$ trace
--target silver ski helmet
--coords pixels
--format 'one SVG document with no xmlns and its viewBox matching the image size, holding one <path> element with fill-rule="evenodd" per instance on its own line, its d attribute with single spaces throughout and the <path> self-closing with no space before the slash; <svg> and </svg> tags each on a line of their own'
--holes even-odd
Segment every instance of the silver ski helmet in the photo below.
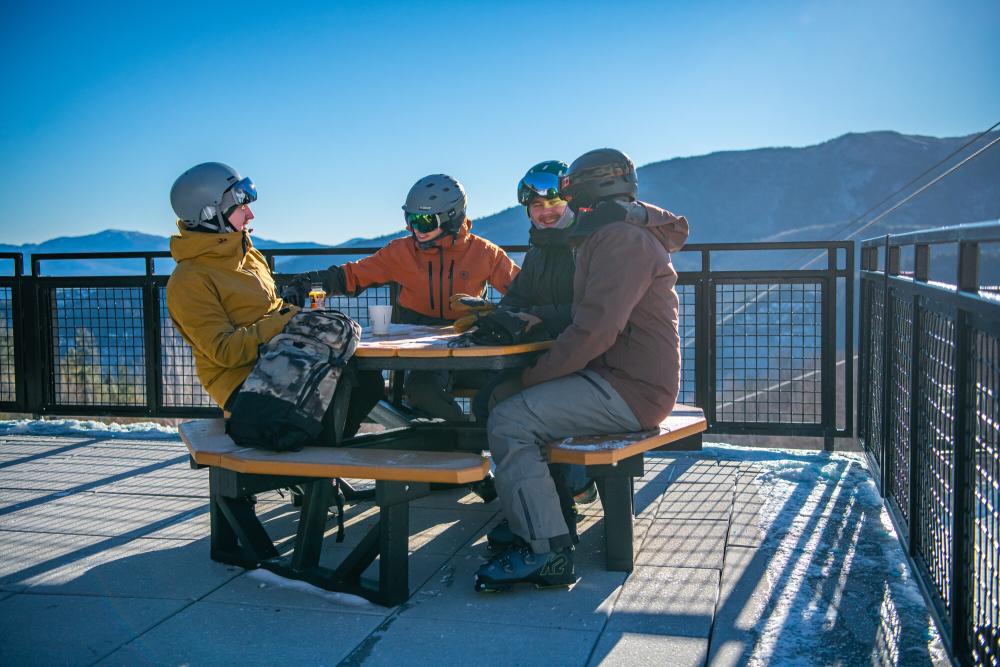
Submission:
<svg viewBox="0 0 1000 667">
<path fill-rule="evenodd" d="M 216 162 L 206 162 L 190 168 L 177 178 L 170 191 L 170 201 L 175 214 L 187 228 L 225 233 L 231 231 L 225 218 L 234 207 L 256 201 L 257 193 L 254 183 L 250 178 L 242 178 L 238 172 L 227 164 Z"/>
<path fill-rule="evenodd" d="M 604 199 L 620 196 L 625 196 L 634 200 L 637 195 L 637 178 L 635 166 L 631 159 L 624 153 L 615 149 L 605 148 L 587 152 L 574 160 L 565 174 L 560 179 L 559 192 L 561 197 L 567 201 L 572 210 L 577 211 L 582 208 L 593 208 L 596 203 Z"/>
<path fill-rule="evenodd" d="M 559 180 L 566 172 L 568 167 L 564 162 L 551 160 L 539 163 L 530 168 L 519 182 L 517 192 L 518 202 L 523 206 L 528 207 L 535 195 L 546 199 L 559 198 Z"/>
<path fill-rule="evenodd" d="M 402 207 L 407 229 L 427 233 L 439 227 L 446 233 L 457 234 L 466 218 L 467 197 L 463 186 L 456 179 L 444 174 L 434 174 L 419 179 L 411 188 Z"/>
</svg>

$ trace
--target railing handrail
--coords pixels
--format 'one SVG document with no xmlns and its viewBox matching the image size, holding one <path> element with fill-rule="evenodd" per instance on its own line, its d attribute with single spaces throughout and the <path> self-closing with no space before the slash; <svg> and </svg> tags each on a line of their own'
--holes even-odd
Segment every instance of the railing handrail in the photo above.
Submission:
<svg viewBox="0 0 1000 667">
<path fill-rule="evenodd" d="M 1000 221 L 992 222 L 969 223 L 965 224 L 941 227 L 898 234 L 885 235 L 866 239 L 860 242 L 862 248 L 878 248 L 887 246 L 897 247 L 913 245 L 953 243 L 959 242 L 974 243 L 1000 242 Z"/>
<path fill-rule="evenodd" d="M 0 260 L 12 260 L 14 263 L 14 277 L 20 277 L 23 273 L 23 253 L 17 252 L 0 252 Z"/>
</svg>

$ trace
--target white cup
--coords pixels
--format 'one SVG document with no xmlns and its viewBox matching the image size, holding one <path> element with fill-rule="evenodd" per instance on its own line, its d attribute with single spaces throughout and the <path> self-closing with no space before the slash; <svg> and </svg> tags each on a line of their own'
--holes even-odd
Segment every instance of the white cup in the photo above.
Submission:
<svg viewBox="0 0 1000 667">
<path fill-rule="evenodd" d="M 392 310 L 392 305 L 371 305 L 368 307 L 369 321 L 373 335 L 387 335 L 389 332 L 389 327 Z"/>
</svg>

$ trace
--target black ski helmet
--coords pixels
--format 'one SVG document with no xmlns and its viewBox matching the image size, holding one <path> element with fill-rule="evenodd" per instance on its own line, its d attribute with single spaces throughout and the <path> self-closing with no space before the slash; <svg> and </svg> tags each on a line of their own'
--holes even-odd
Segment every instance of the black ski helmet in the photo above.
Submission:
<svg viewBox="0 0 1000 667">
<path fill-rule="evenodd" d="M 593 208 L 596 203 L 604 199 L 620 196 L 625 196 L 635 200 L 637 196 L 637 178 L 635 166 L 631 159 L 624 153 L 615 149 L 604 148 L 590 151 L 577 158 L 560 180 L 559 189 L 560 196 L 569 203 L 570 208 L 575 212 L 582 208 Z"/>
</svg>

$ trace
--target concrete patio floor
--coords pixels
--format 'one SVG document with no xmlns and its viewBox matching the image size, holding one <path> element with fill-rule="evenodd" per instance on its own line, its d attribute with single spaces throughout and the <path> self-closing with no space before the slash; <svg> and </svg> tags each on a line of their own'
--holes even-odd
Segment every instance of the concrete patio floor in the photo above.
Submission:
<svg viewBox="0 0 1000 667">
<path fill-rule="evenodd" d="M 528 588 L 491 596 L 472 591 L 473 573 L 487 556 L 484 534 L 497 520 L 497 503 L 485 505 L 463 490 L 437 492 L 412 504 L 411 600 L 388 610 L 359 600 L 299 588 L 269 574 L 213 563 L 208 556 L 207 471 L 189 469 L 186 451 L 179 441 L 7 435 L 0 442 L 0 665 L 268 664 L 421 665 L 535 665 L 948 664 L 923 603 L 899 558 L 881 508 L 833 477 L 803 473 L 797 478 L 731 449 L 709 447 L 702 454 L 650 456 L 636 495 L 636 569 L 629 575 L 604 571 L 600 503 L 584 507 L 576 563 L 580 580 L 570 591 L 538 591 Z M 259 497 L 258 513 L 283 552 L 290 548 L 298 513 L 274 493 Z M 346 543 L 335 544 L 336 521 L 331 521 L 322 561 L 334 566 L 377 516 L 369 502 L 348 506 Z M 860 463 L 799 452 L 805 470 L 833 470 L 856 486 L 867 483 Z M 768 486 L 768 475 L 777 475 L 781 484 Z"/>
</svg>

